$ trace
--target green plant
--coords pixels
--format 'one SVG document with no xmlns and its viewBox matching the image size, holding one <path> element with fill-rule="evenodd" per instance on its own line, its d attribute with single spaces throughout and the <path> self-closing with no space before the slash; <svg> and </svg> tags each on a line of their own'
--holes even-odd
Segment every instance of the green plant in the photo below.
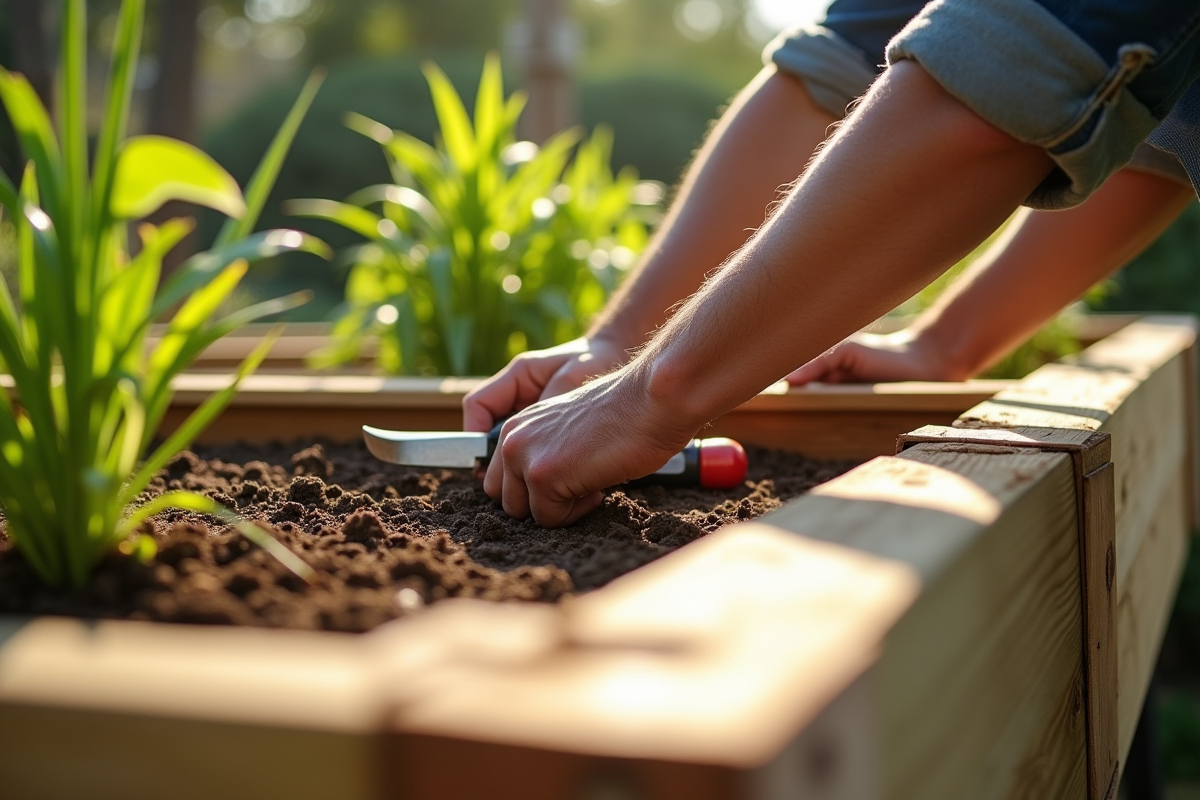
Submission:
<svg viewBox="0 0 1200 800">
<path fill-rule="evenodd" d="M 288 204 L 290 213 L 336 222 L 369 240 L 346 254 L 351 266 L 342 313 L 333 330 L 334 344 L 317 358 L 319 366 L 341 363 L 357 358 L 367 337 L 378 336 L 380 367 L 389 372 L 466 375 L 494 372 L 525 347 L 545 347 L 579 335 L 647 241 L 646 208 L 658 202 L 657 186 L 639 183 L 629 168 L 614 177 L 610 168 L 611 134 L 603 127 L 576 148 L 582 134 L 574 129 L 557 134 L 541 148 L 515 139 L 515 128 L 525 100 L 518 92 L 505 101 L 499 60 L 492 55 L 485 61 L 472 121 L 448 78 L 434 65 L 424 67 L 441 129 L 437 147 L 356 114 L 348 117 L 348 126 L 382 145 L 395 183 L 365 188 L 345 201 L 303 200 Z"/>
<path fill-rule="evenodd" d="M 126 126 L 145 0 L 125 0 L 120 11 L 104 113 L 89 174 L 86 91 L 85 0 L 64 0 L 62 13 L 61 84 L 57 129 L 25 78 L 0 69 L 0 95 L 28 160 L 19 188 L 0 176 L 0 203 L 17 230 L 17 298 L 0 284 L 0 355 L 12 377 L 12 388 L 0 392 L 0 496 L 9 538 L 47 583 L 83 586 L 95 562 L 114 546 L 144 556 L 153 550 L 153 539 L 134 534 L 148 517 L 171 506 L 225 517 L 300 573 L 312 572 L 274 539 L 200 495 L 170 491 L 130 511 L 156 471 L 189 442 L 230 401 L 238 382 L 213 395 L 140 463 L 169 405 L 172 379 L 208 344 L 244 323 L 304 302 L 300 295 L 273 300 L 214 319 L 223 300 L 234 290 L 251 260 L 285 250 L 321 251 L 322 244 L 293 230 L 250 234 L 291 140 L 320 83 L 317 76 L 307 85 L 243 196 L 234 180 L 204 153 L 182 142 L 151 136 L 126 138 Z M 205 205 L 230 215 L 214 249 L 190 258 L 158 291 L 163 256 L 187 234 L 192 224 L 184 219 L 139 226 L 140 250 L 130 253 L 128 225 L 174 198 Z M 169 316 L 167 331 L 152 348 L 146 340 L 149 324 Z M 238 380 L 257 366 L 270 344 L 268 340 L 239 367 Z"/>
</svg>

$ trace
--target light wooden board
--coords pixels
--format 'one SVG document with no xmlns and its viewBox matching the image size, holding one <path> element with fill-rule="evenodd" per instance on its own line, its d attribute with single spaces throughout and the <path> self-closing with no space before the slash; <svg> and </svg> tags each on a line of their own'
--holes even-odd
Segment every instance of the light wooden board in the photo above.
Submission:
<svg viewBox="0 0 1200 800">
<path fill-rule="evenodd" d="M 289 797 L 374 799 L 377 766 L 378 694 L 367 651 L 350 635 L 43 618 L 26 623 L 0 617 L 0 796 L 15 798 L 154 800 L 165 796 L 184 799 Z"/>
<path fill-rule="evenodd" d="M 1117 583 L 1118 701 L 1118 740 L 1121 754 L 1128 753 L 1147 689 L 1156 663 L 1188 550 L 1191 531 L 1187 511 L 1192 488 L 1186 471 L 1180 468 L 1160 499 L 1157 512 L 1140 538 L 1140 549 L 1131 560 L 1131 565 Z"/>
<path fill-rule="evenodd" d="M 862 460 L 890 452 L 897 435 L 924 424 L 950 424 L 963 411 L 1012 385 L 1012 381 L 970 381 L 959 383 L 909 383 L 866 385 L 815 385 L 798 389 L 777 384 L 699 432 L 703 436 L 728 436 L 744 443 L 793 450 L 814 458 Z M 230 407 L 198 439 L 201 443 L 286 441 L 302 435 L 345 441 L 359 439 L 362 425 L 409 430 L 458 430 L 461 425 L 461 401 L 466 392 L 479 383 L 477 379 L 384 377 L 361 374 L 268 374 L 248 376 Z M 176 396 L 162 426 L 163 432 L 173 430 L 212 393 L 228 385 L 233 376 L 223 373 L 187 373 L 175 379 Z"/>
<path fill-rule="evenodd" d="M 1082 692 L 1082 630 L 1073 471 L 1067 455 L 984 445 L 928 445 L 918 445 L 897 458 L 876 459 L 766 518 L 772 524 L 909 563 L 924 579 L 920 598 L 888 636 L 877 669 L 884 798 L 1082 797 L 1086 786 L 1085 725 Z"/>
<path fill-rule="evenodd" d="M 505 743 L 560 752 L 713 764 L 747 770 L 767 764 L 863 672 L 876 657 L 882 635 L 911 602 L 917 581 L 910 567 L 844 546 L 797 537 L 766 525 L 747 523 L 726 528 L 562 607 L 560 617 L 540 621 L 550 610 L 463 601 L 443 604 L 378 638 L 391 656 L 388 684 L 394 687 L 392 725 L 410 735 Z"/>
<path fill-rule="evenodd" d="M 958 425 L 970 428 L 985 426 L 1039 426 L 1111 433 L 1115 479 L 1117 628 L 1119 700 L 1116 710 L 1120 761 L 1128 750 L 1157 653 L 1185 549 L 1180 543 L 1190 532 L 1196 493 L 1194 422 L 1194 348 L 1196 332 L 1194 318 L 1159 317 L 1137 321 L 1084 352 L 1075 363 L 1049 365 L 966 413 Z M 1138 583 L 1138 603 L 1131 602 L 1127 584 Z M 1154 545 L 1147 546 L 1145 539 L 1154 531 Z M 1136 583 L 1129 577 L 1136 572 L 1144 576 Z"/>
</svg>

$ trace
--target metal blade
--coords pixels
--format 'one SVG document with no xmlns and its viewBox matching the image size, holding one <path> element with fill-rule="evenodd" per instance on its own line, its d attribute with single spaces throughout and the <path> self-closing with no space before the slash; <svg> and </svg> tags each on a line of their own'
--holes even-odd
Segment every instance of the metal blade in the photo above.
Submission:
<svg viewBox="0 0 1200 800">
<path fill-rule="evenodd" d="M 364 425 L 362 429 L 365 441 L 370 452 L 379 459 L 392 463 L 413 466 L 456 468 L 470 468 L 475 466 L 477 459 L 486 458 L 488 453 L 487 434 L 476 432 L 417 432 L 384 430 Z"/>
</svg>

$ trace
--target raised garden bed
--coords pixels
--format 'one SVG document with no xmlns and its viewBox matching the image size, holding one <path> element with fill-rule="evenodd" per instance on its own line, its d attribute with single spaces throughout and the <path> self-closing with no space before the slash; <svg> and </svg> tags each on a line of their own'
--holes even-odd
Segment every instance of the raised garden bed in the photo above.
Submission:
<svg viewBox="0 0 1200 800">
<path fill-rule="evenodd" d="M 893 435 L 913 429 L 902 453 L 874 459 L 755 522 L 732 525 L 592 592 L 555 605 L 450 600 L 364 635 L 9 616 L 0 623 L 0 776 L 12 797 L 763 797 L 1106 797 L 1131 738 L 1195 517 L 1193 323 L 1157 317 L 1136 323 L 1093 346 L 1075 364 L 1047 366 L 1015 385 L 813 389 L 758 397 L 714 426 L 747 442 L 853 459 L 893 451 Z M 299 431 L 344 438 L 361 423 L 436 428 L 454 417 L 461 384 L 442 382 L 420 400 L 387 381 L 374 397 L 364 377 L 265 376 L 215 428 L 212 438 L 294 438 Z M 307 385 L 299 400 L 284 388 Z"/>
</svg>

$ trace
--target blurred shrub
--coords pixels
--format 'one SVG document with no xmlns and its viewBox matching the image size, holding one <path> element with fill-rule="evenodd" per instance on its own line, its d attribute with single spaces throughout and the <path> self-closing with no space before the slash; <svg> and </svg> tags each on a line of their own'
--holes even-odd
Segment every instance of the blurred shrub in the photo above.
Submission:
<svg viewBox="0 0 1200 800">
<path fill-rule="evenodd" d="M 1181 781 L 1200 780 L 1200 701 L 1195 692 L 1165 689 L 1160 692 L 1158 711 L 1159 716 L 1158 725 L 1159 743 L 1165 777 L 1169 780 Z"/>
<path fill-rule="evenodd" d="M 298 197 L 345 198 L 358 189 L 391 180 L 385 159 L 377 144 L 347 129 L 342 122 L 347 112 L 357 113 L 431 143 L 437 126 L 432 100 L 416 59 L 344 61 L 332 70 L 323 90 L 301 130 L 263 217 L 263 227 L 298 226 L 340 248 L 353 243 L 356 237 L 335 225 L 315 220 L 288 220 L 279 208 L 284 199 Z M 684 77 L 655 73 L 581 81 L 580 90 L 581 119 L 588 128 L 604 122 L 614 131 L 613 166 L 634 166 L 643 178 L 674 183 L 726 97 L 724 93 Z M 233 117 L 209 132 L 204 147 L 239 181 L 247 179 L 257 156 L 276 129 L 298 87 L 283 84 L 266 91 Z M 286 258 L 262 265 L 247 285 L 255 295 L 266 296 L 301 288 L 313 288 L 318 297 L 300 312 L 307 319 L 324 319 L 342 299 L 346 274 L 330 271 L 326 266 Z M 446 52 L 437 55 L 438 64 L 465 98 L 475 96 L 482 58 L 477 54 Z M 216 219 L 202 221 L 201 244 L 215 235 Z"/>
<path fill-rule="evenodd" d="M 298 215 L 330 220 L 368 240 L 345 255 L 352 265 L 342 313 L 333 330 L 333 345 L 315 359 L 318 367 L 356 361 L 368 335 L 379 342 L 379 364 L 386 372 L 414 374 L 489 374 L 502 368 L 513 355 L 530 347 L 543 348 L 577 337 L 616 286 L 622 269 L 630 267 L 647 240 L 646 218 L 633 205 L 641 189 L 657 190 L 657 185 L 641 186 L 630 167 L 614 177 L 610 167 L 611 134 L 602 126 L 576 150 L 580 129 L 561 132 L 539 148 L 531 142 L 516 142 L 516 125 L 525 101 L 520 92 L 505 100 L 498 58 L 486 61 L 472 120 L 446 75 L 431 64 L 425 69 L 437 110 L 439 133 L 436 147 L 359 115 L 349 118 L 349 126 L 384 148 L 394 183 L 363 188 L 344 203 L 331 200 L 298 200 L 285 207 Z"/>
</svg>

